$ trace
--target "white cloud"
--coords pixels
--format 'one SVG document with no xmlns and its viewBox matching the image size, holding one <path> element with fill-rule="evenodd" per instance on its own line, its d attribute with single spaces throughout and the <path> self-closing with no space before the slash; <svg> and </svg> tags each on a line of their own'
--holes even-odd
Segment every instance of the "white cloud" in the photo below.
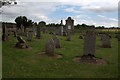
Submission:
<svg viewBox="0 0 120 80">
<path fill-rule="evenodd" d="M 81 13 L 82 11 L 75 10 L 75 7 L 70 7 L 72 8 L 68 8 L 64 9 L 65 11 L 75 13 Z"/>
<path fill-rule="evenodd" d="M 57 10 L 55 9 L 59 8 L 55 6 L 58 4 L 48 3 L 36 3 L 38 4 L 34 3 L 19 3 L 18 5 L 14 6 L 5 6 L 1 9 L 3 10 L 2 17 L 3 17 L 2 21 L 14 22 L 15 18 L 19 16 L 27 16 L 28 18 L 38 22 L 43 20 L 44 21 L 48 22 L 49 23 L 51 21 L 53 21 L 46 16 L 50 14 L 55 11 Z"/>
<path fill-rule="evenodd" d="M 97 16 L 101 17 L 105 17 L 106 16 L 100 15 Z"/>
<path fill-rule="evenodd" d="M 47 23 L 56 22 L 54 23 L 58 23 L 61 21 L 59 20 L 49 18 L 49 16 L 48 15 L 52 13 L 58 9 L 59 7 L 55 5 L 62 5 L 62 7 L 60 8 L 62 8 L 69 12 L 77 13 L 81 13 L 80 9 L 81 9 L 95 13 L 105 13 L 116 12 L 118 7 L 117 8 L 118 4 L 118 0 L 108 0 L 110 1 L 106 0 L 77 0 L 75 3 L 75 0 L 58 0 L 60 1 L 56 0 L 19 0 L 18 3 L 18 5 L 14 6 L 3 7 L 3 10 L 4 12 L 2 16 L 3 17 L 3 21 L 9 21 L 14 22 L 14 19 L 18 16 L 24 15 L 28 17 L 28 18 L 38 22 L 39 21 L 43 20 L 47 22 Z M 90 16 L 80 15 L 75 15 L 77 16 L 73 16 L 71 17 L 75 19 L 75 24 L 80 23 L 80 24 L 82 23 L 91 24 L 89 25 L 95 24 L 93 25 L 98 25 L 113 26 L 111 25 L 117 26 L 117 19 L 113 18 L 108 18 L 102 15 L 97 15 L 102 18 L 104 19 L 97 20 L 91 19 Z M 63 5 L 66 5 L 77 6 L 77 8 L 73 7 L 69 8 L 67 8 Z M 67 17 L 63 19 L 63 20 L 67 19 Z M 28 3 L 28 2 L 32 2 L 33 3 Z M 37 2 L 37 4 L 35 3 L 33 2 Z M 86 18 L 88 20 L 85 20 Z M 50 2 L 55 2 L 53 3 Z M 59 3 L 56 2 L 61 2 Z M 83 19 L 84 17 L 85 19 Z"/>
</svg>

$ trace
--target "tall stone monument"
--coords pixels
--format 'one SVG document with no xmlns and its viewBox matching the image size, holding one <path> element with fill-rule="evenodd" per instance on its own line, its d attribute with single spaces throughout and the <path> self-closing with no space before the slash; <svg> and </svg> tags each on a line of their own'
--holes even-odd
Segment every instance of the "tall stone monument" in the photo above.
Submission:
<svg viewBox="0 0 120 80">
<path fill-rule="evenodd" d="M 66 19 L 66 31 L 68 32 L 69 29 L 70 33 L 72 33 L 73 35 L 74 31 L 74 21 L 75 20 L 71 19 L 71 17 L 68 17 L 67 21 Z"/>
<path fill-rule="evenodd" d="M 61 19 L 60 28 L 60 32 L 59 32 L 62 37 L 63 35 L 63 21 Z"/>
</svg>

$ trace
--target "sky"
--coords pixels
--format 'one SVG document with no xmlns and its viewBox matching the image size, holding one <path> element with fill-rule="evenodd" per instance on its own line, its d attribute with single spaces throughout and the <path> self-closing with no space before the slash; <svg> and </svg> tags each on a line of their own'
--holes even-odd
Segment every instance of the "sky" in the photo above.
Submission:
<svg viewBox="0 0 120 80">
<path fill-rule="evenodd" d="M 33 20 L 35 22 L 45 21 L 47 24 L 50 23 L 60 23 L 61 20 L 63 20 L 63 24 L 65 24 L 65 20 L 70 16 L 73 20 L 74 18 L 74 24 L 84 24 L 82 23 L 89 25 L 101 26 L 110 27 L 117 27 L 118 25 L 118 0 L 19 0 L 19 1 L 17 0 L 18 4 L 16 5 L 6 6 L 2 7 L 2 14 L 0 16 L 2 16 L 2 19 L 0 20 L 7 22 L 14 22 L 15 18 L 19 16 L 25 16 L 29 19 Z"/>
</svg>

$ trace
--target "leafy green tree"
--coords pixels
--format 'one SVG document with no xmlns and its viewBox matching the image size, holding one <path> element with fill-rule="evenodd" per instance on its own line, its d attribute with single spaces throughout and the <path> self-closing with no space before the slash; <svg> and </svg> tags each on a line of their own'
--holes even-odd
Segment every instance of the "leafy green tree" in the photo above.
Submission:
<svg viewBox="0 0 120 80">
<path fill-rule="evenodd" d="M 32 20 L 29 19 L 25 16 L 20 16 L 16 18 L 15 21 L 17 25 L 17 28 L 21 28 L 21 24 L 22 25 L 26 28 L 32 26 L 33 24 Z"/>
</svg>

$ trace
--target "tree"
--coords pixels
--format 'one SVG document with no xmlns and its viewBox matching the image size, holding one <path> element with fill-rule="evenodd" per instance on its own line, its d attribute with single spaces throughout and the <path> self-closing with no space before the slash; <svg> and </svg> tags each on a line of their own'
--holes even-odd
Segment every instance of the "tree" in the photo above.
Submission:
<svg viewBox="0 0 120 80">
<path fill-rule="evenodd" d="M 29 19 L 25 16 L 20 16 L 16 18 L 15 21 L 17 25 L 17 28 L 21 28 L 21 24 L 22 25 L 26 28 L 32 26 L 33 24 L 32 20 Z"/>
<path fill-rule="evenodd" d="M 0 8 L 3 6 L 12 5 L 14 3 L 16 6 L 17 2 L 14 0 L 3 0 L 1 1 L 0 2 Z"/>
</svg>

